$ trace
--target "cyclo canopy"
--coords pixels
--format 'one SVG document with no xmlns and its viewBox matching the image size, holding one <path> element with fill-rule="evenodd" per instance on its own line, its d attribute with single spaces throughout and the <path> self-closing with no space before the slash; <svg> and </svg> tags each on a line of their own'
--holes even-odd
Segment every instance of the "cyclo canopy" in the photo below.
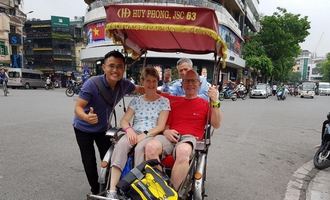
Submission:
<svg viewBox="0 0 330 200">
<path fill-rule="evenodd" d="M 106 11 L 106 29 L 108 37 L 112 39 L 116 43 L 122 44 L 127 52 L 131 55 L 133 59 L 138 58 L 148 50 L 159 52 L 181 52 L 191 54 L 204 54 L 213 53 L 225 60 L 227 47 L 219 35 L 218 28 L 219 24 L 214 10 L 206 8 L 186 6 L 179 7 L 169 6 L 143 5 L 112 4 L 105 7 Z"/>
</svg>

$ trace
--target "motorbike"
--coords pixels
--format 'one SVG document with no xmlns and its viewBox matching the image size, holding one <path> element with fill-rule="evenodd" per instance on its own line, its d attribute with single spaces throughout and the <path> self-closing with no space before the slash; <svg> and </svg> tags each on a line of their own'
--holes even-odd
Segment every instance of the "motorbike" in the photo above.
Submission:
<svg viewBox="0 0 330 200">
<path fill-rule="evenodd" d="M 48 83 L 50 84 L 45 84 L 45 88 L 46 90 L 53 89 L 54 89 L 54 84 L 52 83 Z"/>
<path fill-rule="evenodd" d="M 78 95 L 82 86 L 82 84 L 80 83 L 74 82 L 69 84 L 67 90 L 66 88 L 65 93 L 68 97 L 72 97 L 75 93 L 76 94 Z"/>
<path fill-rule="evenodd" d="M 3 81 L 2 83 L 3 93 L 4 91 L 4 96 L 7 96 L 9 94 L 7 85 L 7 81 Z M 1 85 L 1 81 L 0 83 Z"/>
<path fill-rule="evenodd" d="M 236 88 L 234 91 L 235 95 L 236 93 L 237 98 L 242 98 L 240 99 L 245 100 L 247 97 L 247 91 L 244 87 L 243 89 Z"/>
<path fill-rule="evenodd" d="M 236 101 L 237 99 L 237 94 L 232 90 L 228 88 L 230 87 L 224 87 L 222 91 L 219 94 L 219 100 L 222 101 L 225 99 L 232 99 L 232 101 Z"/>
<path fill-rule="evenodd" d="M 330 124 L 330 113 L 328 113 L 327 118 L 323 123 L 322 129 L 321 142 L 322 140 L 321 145 L 315 154 L 313 159 L 314 165 L 316 168 L 321 170 L 326 168 L 330 167 Z"/>
<path fill-rule="evenodd" d="M 286 92 L 287 94 L 286 89 L 281 89 L 283 90 L 278 90 L 276 94 L 277 95 L 277 99 L 280 100 L 285 100 L 286 98 Z"/>
<path fill-rule="evenodd" d="M 293 95 L 296 96 L 298 95 L 298 87 L 295 87 L 294 90 Z"/>
</svg>

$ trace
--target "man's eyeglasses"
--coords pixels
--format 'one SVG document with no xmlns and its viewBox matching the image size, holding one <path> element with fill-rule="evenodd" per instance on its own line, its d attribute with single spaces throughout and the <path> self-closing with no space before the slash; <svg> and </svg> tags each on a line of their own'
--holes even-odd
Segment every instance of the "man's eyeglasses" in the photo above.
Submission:
<svg viewBox="0 0 330 200">
<path fill-rule="evenodd" d="M 183 84 L 190 84 L 188 83 L 195 84 L 200 82 L 200 80 L 198 79 L 184 79 L 182 80 Z"/>
<path fill-rule="evenodd" d="M 124 66 L 122 65 L 104 65 L 107 67 L 112 70 L 117 69 L 115 70 L 120 70 L 124 69 Z"/>
</svg>

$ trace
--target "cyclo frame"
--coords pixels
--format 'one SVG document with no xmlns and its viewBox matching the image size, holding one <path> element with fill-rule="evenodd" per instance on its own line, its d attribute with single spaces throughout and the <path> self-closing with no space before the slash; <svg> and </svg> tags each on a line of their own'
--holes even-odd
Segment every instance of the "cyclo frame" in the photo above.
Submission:
<svg viewBox="0 0 330 200">
<path fill-rule="evenodd" d="M 148 51 L 165 52 L 170 53 L 205 54 L 214 54 L 213 85 L 217 85 L 219 79 L 220 67 L 225 67 L 225 62 L 227 50 L 226 44 L 219 35 L 219 24 L 214 10 L 206 8 L 192 7 L 187 6 L 181 7 L 170 6 L 146 5 L 116 4 L 112 4 L 105 6 L 106 14 L 106 30 L 108 37 L 110 37 L 114 43 L 122 44 L 127 56 L 129 52 L 131 59 L 136 60 Z M 203 142 L 198 142 L 196 150 L 191 163 L 188 176 L 180 188 L 179 196 L 184 199 L 189 196 L 195 199 L 204 199 L 204 183 L 206 176 L 206 168 L 208 148 L 211 143 L 211 129 L 208 122 Z M 110 149 L 104 160 L 109 160 L 111 156 L 112 150 Z M 89 197 L 100 199 L 105 199 L 105 197 L 96 195 L 90 195 Z M 136 12 L 145 13 L 141 16 L 135 15 Z M 154 13 L 164 13 L 157 17 Z M 108 171 L 102 171 L 101 174 L 106 174 Z M 106 180 L 100 180 L 104 185 Z"/>
</svg>

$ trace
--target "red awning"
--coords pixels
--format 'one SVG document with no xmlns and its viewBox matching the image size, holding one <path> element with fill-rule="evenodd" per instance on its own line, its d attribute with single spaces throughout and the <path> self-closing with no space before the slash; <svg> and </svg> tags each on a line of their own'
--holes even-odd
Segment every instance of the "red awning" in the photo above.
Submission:
<svg viewBox="0 0 330 200">
<path fill-rule="evenodd" d="M 107 16 L 106 21 L 106 28 L 108 36 L 116 42 L 123 44 L 127 51 L 132 54 L 133 58 L 139 56 L 148 50 L 160 52 L 180 52 L 194 54 L 205 54 L 215 52 L 224 59 L 226 58 L 226 52 L 227 48 L 224 41 L 221 38 L 218 33 L 219 24 L 214 10 L 206 8 L 190 7 L 157 6 L 151 5 L 138 5 L 114 4 L 105 7 Z"/>
</svg>

